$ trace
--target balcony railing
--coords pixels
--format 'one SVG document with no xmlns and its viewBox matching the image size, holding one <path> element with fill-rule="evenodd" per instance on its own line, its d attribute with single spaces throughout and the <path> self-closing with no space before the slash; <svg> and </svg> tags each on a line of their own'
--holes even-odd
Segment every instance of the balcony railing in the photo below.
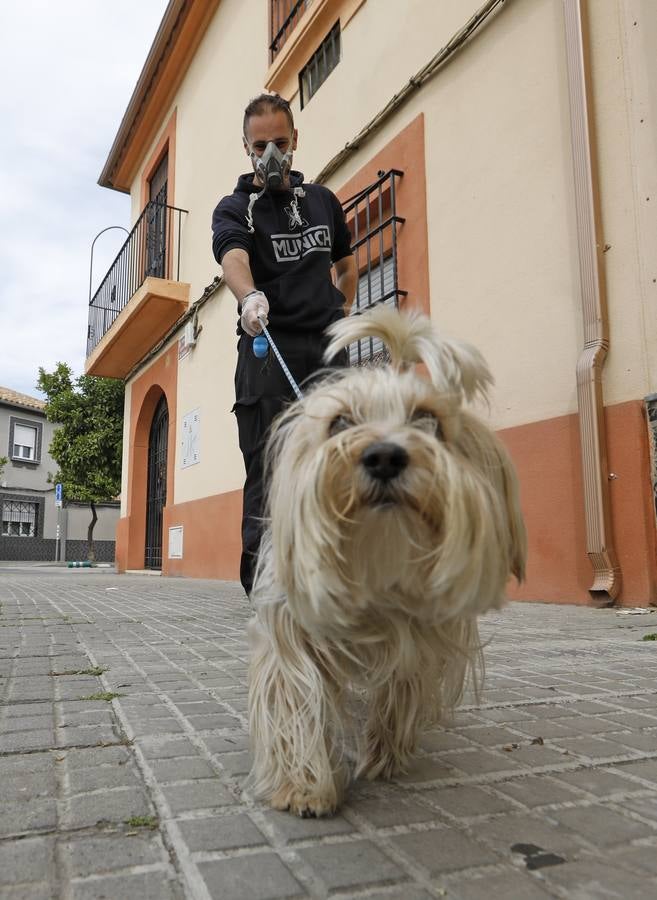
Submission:
<svg viewBox="0 0 657 900">
<path fill-rule="evenodd" d="M 146 205 L 98 289 L 89 304 L 87 347 L 88 357 L 110 328 L 115 320 L 147 278 L 154 277 L 179 281 L 180 268 L 181 234 L 182 215 L 188 211 L 153 200 Z"/>
<path fill-rule="evenodd" d="M 301 16 L 312 0 L 270 0 L 270 62 L 272 62 L 285 43 Z"/>
</svg>

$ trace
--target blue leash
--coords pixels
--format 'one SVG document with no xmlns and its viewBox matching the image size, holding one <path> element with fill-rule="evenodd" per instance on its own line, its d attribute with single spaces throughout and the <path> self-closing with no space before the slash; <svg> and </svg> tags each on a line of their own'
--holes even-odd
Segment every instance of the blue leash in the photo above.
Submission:
<svg viewBox="0 0 657 900">
<path fill-rule="evenodd" d="M 264 358 L 267 351 L 267 344 L 270 346 L 276 357 L 297 398 L 302 399 L 303 395 L 264 323 L 264 315 L 258 314 L 258 319 L 262 328 L 264 339 L 262 335 L 256 336 L 253 340 L 253 349 L 254 355 L 258 358 Z"/>
</svg>

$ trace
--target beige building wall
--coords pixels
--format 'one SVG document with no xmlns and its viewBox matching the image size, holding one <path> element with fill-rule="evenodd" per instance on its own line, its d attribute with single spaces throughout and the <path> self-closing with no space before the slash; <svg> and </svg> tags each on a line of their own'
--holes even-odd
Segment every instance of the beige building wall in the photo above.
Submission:
<svg viewBox="0 0 657 900">
<path fill-rule="evenodd" d="M 483 27 L 469 45 L 418 92 L 331 180 L 335 190 L 418 114 L 424 111 L 431 312 L 436 325 L 448 334 L 472 341 L 485 353 L 497 382 L 492 406 L 494 425 L 503 428 L 576 410 L 574 373 L 580 340 L 577 260 L 561 0 L 516 0 Z M 368 1 L 344 41 L 368 46 L 373 57 L 362 68 L 386 79 L 388 94 L 377 99 L 379 109 L 402 88 L 405 80 L 390 75 L 395 45 L 417 44 L 417 21 L 402 20 L 393 35 L 387 22 L 379 21 Z M 434 40 L 423 37 L 422 54 L 414 55 L 415 71 L 425 64 L 473 13 L 460 4 L 461 20 L 451 15 L 448 27 L 426 28 Z M 322 86 L 321 106 L 335 109 L 347 88 L 348 66 L 340 77 Z M 311 103 L 299 119 L 306 134 L 320 131 L 322 108 Z M 365 123 L 366 115 L 354 110 L 350 103 L 349 138 Z M 419 2 L 426 22 L 439 19 L 435 5 Z M 346 142 L 341 133 L 331 153 Z"/>
<path fill-rule="evenodd" d="M 604 240 L 608 248 L 605 258 L 610 319 L 610 351 L 605 376 L 605 401 L 610 404 L 641 397 L 657 390 L 657 262 L 654 248 L 657 231 L 657 5 L 650 0 L 613 0 L 615 2 L 591 4 L 591 54 Z"/>
<path fill-rule="evenodd" d="M 199 325 L 203 326 L 197 345 L 179 362 L 178 377 L 178 449 L 175 479 L 175 499 L 177 504 L 224 492 L 242 489 L 244 477 L 242 457 L 239 450 L 235 417 L 231 410 L 234 400 L 233 380 L 236 355 L 235 350 L 237 338 L 235 332 L 237 319 L 235 300 L 227 288 L 223 287 L 199 311 Z M 197 409 L 200 414 L 199 447 L 200 461 L 185 468 L 181 467 L 184 438 L 182 431 L 183 417 Z"/>
<path fill-rule="evenodd" d="M 486 355 L 496 380 L 490 416 L 516 454 L 536 545 L 532 553 L 543 580 L 533 578 L 533 596 L 558 598 L 573 589 L 580 602 L 588 587 L 578 435 L 576 369 L 583 341 L 564 17 L 564 0 L 508 0 L 473 38 L 331 176 L 327 185 L 337 191 L 421 114 L 424 122 L 430 315 L 443 332 L 472 341 Z M 654 236 L 657 232 L 657 54 L 657 6 L 650 0 L 589 0 L 595 139 L 599 160 L 600 194 L 610 326 L 610 350 L 603 372 L 605 404 L 619 408 L 657 389 Z M 183 225 L 181 280 L 191 282 L 191 301 L 197 299 L 220 270 L 212 257 L 210 223 L 213 208 L 250 166 L 240 142 L 242 111 L 247 100 L 261 90 L 267 76 L 267 4 L 222 0 L 162 121 L 162 129 L 176 112 L 175 205 L 189 210 Z M 388 0 L 365 0 L 342 33 L 342 61 L 302 111 L 297 94 L 292 103 L 300 136 L 294 165 L 311 180 L 482 5 L 478 0 L 404 0 L 405 15 L 391 17 Z M 199 311 L 200 336 L 196 347 L 178 363 L 174 504 L 200 503 L 171 513 L 170 524 L 192 520 L 207 498 L 238 493 L 244 479 L 232 409 L 236 314 L 234 298 L 222 287 Z M 630 455 L 634 468 L 612 488 L 620 522 L 634 521 L 643 499 L 644 464 L 624 441 L 625 420 L 609 409 L 610 465 L 616 469 Z M 186 413 L 200 409 L 200 463 L 181 468 L 182 424 Z M 632 535 L 620 552 L 622 566 L 645 575 L 654 523 L 646 514 L 642 564 L 634 564 Z M 137 173 L 131 190 L 134 218 L 141 212 L 143 171 Z M 644 446 L 639 410 L 633 407 L 632 446 Z M 564 558 L 565 584 L 554 586 L 554 560 Z M 560 472 L 560 493 L 547 485 Z M 631 589 L 643 596 L 653 589 L 642 584 Z M 161 136 L 157 135 L 143 158 L 149 159 Z M 419 173 L 405 171 L 406 183 Z"/>
<path fill-rule="evenodd" d="M 417 115 L 424 111 L 431 309 L 436 324 L 445 332 L 472 341 L 486 354 L 496 380 L 491 419 L 501 428 L 576 412 L 575 372 L 582 336 L 562 0 L 515 0 L 492 17 L 475 38 L 328 181 L 336 190 Z M 603 214 L 609 251 L 606 255 L 612 340 L 605 372 L 605 402 L 617 403 L 652 391 L 647 340 L 657 335 L 650 305 L 655 286 L 647 270 L 648 247 L 640 247 L 641 234 L 654 233 L 652 208 L 643 200 L 655 175 L 647 161 L 654 152 L 654 128 L 639 132 L 627 109 L 655 103 L 654 63 L 645 34 L 627 25 L 634 15 L 655 16 L 647 0 L 611 0 L 591 5 L 592 56 L 596 90 L 596 124 L 601 167 Z M 217 199 L 232 190 L 238 174 L 249 169 L 239 136 L 245 100 L 260 90 L 265 79 L 266 13 L 247 16 L 237 0 L 223 0 L 162 123 L 176 110 L 175 205 L 190 210 L 183 227 L 181 279 L 191 281 L 194 300 L 219 270 L 210 250 L 210 218 Z M 460 0 L 435 5 L 431 0 L 408 0 L 406 15 L 391 24 L 382 0 L 366 0 L 343 33 L 343 60 L 303 111 L 293 99 L 300 139 L 295 163 L 310 179 L 475 12 Z M 194 407 L 199 383 L 215 414 L 202 420 L 226 459 L 205 484 L 204 465 L 176 478 L 184 499 L 239 486 L 242 465 L 225 438 L 234 431 L 231 409 L 234 355 L 234 304 L 228 292 L 220 291 L 202 313 L 209 323 L 192 358 L 180 370 L 180 415 Z M 209 339 L 221 350 L 222 377 L 214 382 L 197 378 Z M 135 216 L 141 203 L 141 170 L 132 189 Z M 227 90 L 227 72 L 235 77 Z"/>
<path fill-rule="evenodd" d="M 211 253 L 211 216 L 219 198 L 233 191 L 238 175 L 249 170 L 250 164 L 241 143 L 242 113 L 248 99 L 261 91 L 266 70 L 263 64 L 268 38 L 266 4 L 262 3 L 262 16 L 249 16 L 240 0 L 222 0 L 191 65 L 163 120 L 163 127 L 176 109 L 175 206 L 191 211 L 184 218 L 181 246 L 181 280 L 191 282 L 191 301 L 198 299 L 220 270 Z M 199 312 L 199 323 L 203 329 L 196 347 L 179 363 L 177 447 L 182 448 L 182 419 L 189 411 L 201 409 L 200 462 L 183 470 L 178 459 L 175 474 L 175 503 L 180 503 L 242 487 L 243 465 L 237 442 L 237 429 L 231 409 L 234 401 L 233 376 L 236 358 L 236 303 L 227 288 L 221 288 Z M 133 219 L 140 213 L 143 165 L 136 176 L 131 190 Z M 159 133 L 145 155 L 146 161 L 159 142 Z"/>
<path fill-rule="evenodd" d="M 475 343 L 485 354 L 497 381 L 491 414 L 495 426 L 502 428 L 576 412 L 575 373 L 582 337 L 562 0 L 515 0 L 496 14 L 465 48 L 388 121 L 384 128 L 329 179 L 335 191 L 420 113 L 424 112 L 431 313 L 439 329 Z M 605 233 L 612 249 L 606 254 L 612 341 L 605 372 L 605 402 L 621 402 L 656 389 L 647 342 L 657 334 L 650 306 L 655 287 L 641 235 L 655 233 L 653 207 L 640 199 L 654 184 L 655 129 L 638 129 L 627 109 L 654 109 L 656 65 L 644 30 L 632 29 L 633 16 L 657 17 L 648 0 L 610 0 L 591 5 L 592 54 Z M 191 281 L 194 300 L 219 270 L 210 251 L 210 223 L 213 207 L 249 166 L 239 138 L 244 103 L 263 86 L 267 37 L 266 3 L 261 16 L 245 15 L 239 0 L 223 0 L 162 123 L 176 110 L 175 205 L 190 210 L 183 225 L 181 279 Z M 474 13 L 460 0 L 436 4 L 429 0 L 411 0 L 393 29 L 382 0 L 366 0 L 343 33 L 343 59 L 303 111 L 297 94 L 292 103 L 301 138 L 294 162 L 310 179 Z M 203 408 L 202 463 L 176 474 L 176 502 L 240 487 L 242 472 L 232 413 L 236 306 L 224 288 L 201 311 L 201 340 L 179 369 L 179 419 L 193 408 Z M 132 187 L 134 215 L 140 212 L 142 169 Z"/>
</svg>

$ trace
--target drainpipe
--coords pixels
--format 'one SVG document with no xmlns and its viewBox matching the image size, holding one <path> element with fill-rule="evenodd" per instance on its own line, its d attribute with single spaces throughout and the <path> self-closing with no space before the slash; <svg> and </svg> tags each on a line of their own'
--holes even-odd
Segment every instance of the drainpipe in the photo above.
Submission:
<svg viewBox="0 0 657 900">
<path fill-rule="evenodd" d="M 586 0 L 564 0 L 567 70 L 570 105 L 571 128 L 584 342 L 576 367 L 577 390 L 583 477 L 587 553 L 593 569 L 593 582 L 588 591 L 597 605 L 608 605 L 618 598 L 621 586 L 621 574 L 613 543 L 612 525 L 606 445 L 602 380 L 602 371 L 609 345 L 609 328 L 604 278 L 603 247 L 595 155 L 592 139 L 592 95 L 589 77 L 590 71 L 585 40 L 587 35 Z"/>
</svg>

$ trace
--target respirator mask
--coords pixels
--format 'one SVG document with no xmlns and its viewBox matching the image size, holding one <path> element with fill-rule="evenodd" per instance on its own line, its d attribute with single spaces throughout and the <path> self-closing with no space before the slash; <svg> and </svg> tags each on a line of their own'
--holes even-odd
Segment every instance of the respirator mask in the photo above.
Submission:
<svg viewBox="0 0 657 900">
<path fill-rule="evenodd" d="M 283 189 L 285 181 L 291 169 L 292 161 L 292 150 L 290 149 L 285 153 L 281 152 L 273 141 L 270 140 L 261 156 L 257 156 L 253 150 L 249 151 L 255 173 L 262 183 L 265 189 L 275 191 Z"/>
</svg>

